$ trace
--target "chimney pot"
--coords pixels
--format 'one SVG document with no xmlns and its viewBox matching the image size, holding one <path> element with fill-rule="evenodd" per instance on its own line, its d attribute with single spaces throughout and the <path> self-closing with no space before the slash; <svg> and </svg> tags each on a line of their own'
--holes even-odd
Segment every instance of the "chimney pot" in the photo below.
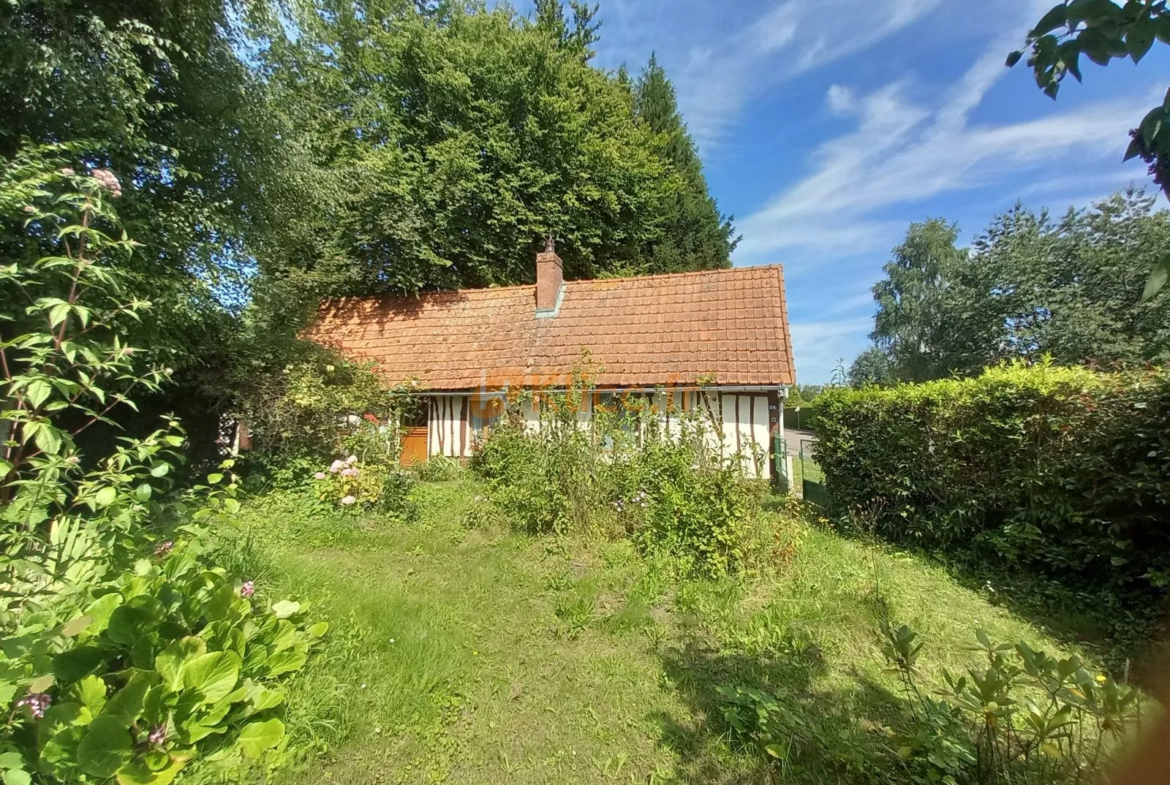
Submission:
<svg viewBox="0 0 1170 785">
<path fill-rule="evenodd" d="M 536 311 L 538 316 L 550 316 L 555 313 L 563 285 L 563 262 L 556 252 L 553 238 L 550 233 L 546 241 L 545 251 L 536 254 Z"/>
</svg>

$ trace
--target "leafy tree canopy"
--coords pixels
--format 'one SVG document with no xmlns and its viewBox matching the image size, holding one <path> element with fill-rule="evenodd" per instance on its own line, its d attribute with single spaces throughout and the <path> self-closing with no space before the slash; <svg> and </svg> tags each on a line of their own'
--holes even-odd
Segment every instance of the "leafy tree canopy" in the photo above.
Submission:
<svg viewBox="0 0 1170 785">
<path fill-rule="evenodd" d="M 281 42 L 266 53 L 276 107 L 286 125 L 305 130 L 316 190 L 313 199 L 286 222 L 286 234 L 262 260 L 262 269 L 285 290 L 320 296 L 516 284 L 534 279 L 533 253 L 551 232 L 571 278 L 728 266 L 731 228 L 710 200 L 695 155 L 684 161 L 671 156 L 680 139 L 689 145 L 664 75 L 653 65 L 635 86 L 624 76 L 604 73 L 588 64 L 597 35 L 592 8 L 574 2 L 569 15 L 558 0 L 539 1 L 533 18 L 518 16 L 506 5 L 488 9 L 479 3 L 448 3 L 420 10 L 412 3 L 323 0 L 295 43 Z M 651 83 L 667 88 L 670 104 L 661 118 L 641 119 L 636 108 Z"/>
<path fill-rule="evenodd" d="M 1080 59 L 1082 54 L 1097 65 L 1106 66 L 1111 60 L 1129 58 L 1138 64 L 1156 43 L 1170 44 L 1170 17 L 1165 0 L 1127 0 L 1115 3 L 1111 0 L 1065 0 L 1050 9 L 1027 35 L 1025 45 L 1029 52 L 1027 63 L 1033 70 L 1037 85 L 1051 98 L 1056 99 L 1063 79 L 1070 74 L 1079 82 L 1081 78 Z M 1124 160 L 1139 157 L 1149 165 L 1150 175 L 1170 198 L 1170 88 L 1161 104 L 1152 108 L 1130 133 L 1131 141 Z M 1170 278 L 1170 249 L 1163 249 L 1167 252 L 1156 261 L 1142 294 L 1143 301 L 1156 294 Z M 1024 57 L 1024 50 L 1017 50 L 1008 55 L 1007 66 L 1012 68 Z"/>
<path fill-rule="evenodd" d="M 957 226 L 936 220 L 913 224 L 885 270 L 888 276 L 873 287 L 878 308 L 873 339 L 889 363 L 894 379 L 912 381 L 979 373 L 984 366 L 1015 358 L 1035 360 L 1047 354 L 1060 364 L 1131 367 L 1170 359 L 1170 298 L 1165 293 L 1136 306 L 1150 268 L 1170 244 L 1170 212 L 1154 210 L 1154 198 L 1129 190 L 1101 201 L 1088 210 L 1071 210 L 1057 221 L 1045 209 L 1037 213 L 1019 206 L 995 218 L 969 249 L 956 248 Z M 877 365 L 871 349 L 857 361 L 869 369 Z"/>
</svg>

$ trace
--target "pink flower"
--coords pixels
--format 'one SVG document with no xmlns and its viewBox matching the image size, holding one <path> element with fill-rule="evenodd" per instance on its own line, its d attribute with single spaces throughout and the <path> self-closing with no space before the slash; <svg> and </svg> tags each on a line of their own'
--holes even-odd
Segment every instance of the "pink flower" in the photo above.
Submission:
<svg viewBox="0 0 1170 785">
<path fill-rule="evenodd" d="M 255 590 L 254 581 L 248 580 L 242 584 L 239 590 L 241 597 L 248 598 L 254 595 Z"/>
<path fill-rule="evenodd" d="M 26 214 L 31 214 L 36 212 L 36 208 L 32 205 L 25 205 L 23 209 Z"/>
<path fill-rule="evenodd" d="M 356 498 L 351 495 L 347 495 L 340 500 L 341 505 L 350 506 L 356 503 Z"/>
<path fill-rule="evenodd" d="M 173 548 L 173 542 L 168 540 L 158 544 L 154 550 L 155 556 L 163 557 L 170 553 Z"/>
<path fill-rule="evenodd" d="M 163 744 L 167 738 L 167 733 L 165 724 L 160 724 L 151 730 L 148 737 L 148 741 L 152 744 Z"/>
<path fill-rule="evenodd" d="M 60 173 L 65 176 L 73 176 L 75 173 L 73 169 L 68 167 L 60 169 Z"/>
<path fill-rule="evenodd" d="M 51 696 L 46 693 L 30 693 L 16 702 L 16 707 L 27 707 L 34 718 L 39 719 L 43 718 L 45 711 L 52 704 Z"/>
<path fill-rule="evenodd" d="M 346 464 L 351 466 L 356 463 L 357 463 L 358 459 L 355 455 L 350 455 L 345 461 Z"/>
<path fill-rule="evenodd" d="M 121 185 L 116 177 L 111 171 L 104 169 L 95 169 L 92 173 L 93 178 L 97 181 L 99 185 L 109 191 L 113 197 L 119 197 L 122 193 Z"/>
<path fill-rule="evenodd" d="M 330 466 L 328 470 L 332 473 L 336 473 L 347 467 L 346 464 L 343 460 L 334 460 Z"/>
<path fill-rule="evenodd" d="M 346 477 L 354 477 L 359 476 L 360 472 L 357 468 L 353 467 L 348 467 L 340 472 L 341 476 Z"/>
<path fill-rule="evenodd" d="M 327 475 L 323 472 L 316 472 L 314 476 L 315 480 L 325 480 Z"/>
</svg>

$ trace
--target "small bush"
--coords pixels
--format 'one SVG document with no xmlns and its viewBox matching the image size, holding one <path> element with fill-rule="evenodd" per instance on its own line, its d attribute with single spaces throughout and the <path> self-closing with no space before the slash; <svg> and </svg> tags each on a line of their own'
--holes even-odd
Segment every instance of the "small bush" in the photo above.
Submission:
<svg viewBox="0 0 1170 785">
<path fill-rule="evenodd" d="M 915 632 L 881 621 L 886 658 L 901 682 L 903 715 L 865 735 L 828 723 L 810 713 L 801 696 L 740 685 L 717 687 L 722 700 L 722 714 L 732 737 L 788 771 L 854 770 L 867 781 L 966 784 L 1016 782 L 1042 785 L 1090 781 L 1120 748 L 1140 711 L 1141 693 L 1103 673 L 1093 674 L 1078 656 L 1056 659 L 1025 644 L 997 645 L 981 630 L 975 635 L 985 663 L 958 677 L 944 671 L 946 689 L 932 694 L 920 684 L 918 661 L 924 647 Z"/>
<path fill-rule="evenodd" d="M 411 468 L 411 472 L 421 481 L 430 482 L 445 482 L 457 479 L 463 473 L 463 468 L 458 459 L 442 455 L 432 455 L 427 460 L 415 463 Z"/>
<path fill-rule="evenodd" d="M 238 585 L 203 559 L 197 540 L 177 544 L 159 543 L 154 558 L 141 558 L 133 571 L 94 587 L 84 598 L 51 603 L 38 612 L 23 615 L 6 639 L 0 690 L 18 699 L 7 726 L 4 754 L 13 754 L 14 769 L 40 772 L 47 782 L 103 781 L 114 776 L 120 782 L 168 782 L 195 757 L 214 758 L 220 761 L 256 759 L 283 742 L 285 727 L 278 713 L 286 696 L 279 684 L 304 665 L 311 647 L 327 631 L 325 622 L 307 627 L 300 604 L 281 600 L 267 609 L 252 597 L 256 587 L 250 580 Z"/>
<path fill-rule="evenodd" d="M 364 464 L 353 454 L 344 459 L 339 458 L 332 461 L 330 465 L 313 473 L 313 491 L 319 501 L 327 504 L 336 509 L 357 512 L 377 510 L 382 512 L 397 513 L 409 518 L 414 516 L 415 511 L 409 497 L 414 481 L 411 474 L 385 462 Z"/>
<path fill-rule="evenodd" d="M 612 536 L 630 536 L 644 552 L 660 552 L 672 556 L 683 572 L 727 573 L 741 567 L 746 553 L 757 539 L 753 527 L 766 485 L 745 478 L 736 460 L 725 463 L 708 442 L 703 423 L 683 418 L 678 428 L 668 434 L 644 410 L 630 407 L 611 412 L 595 410 L 586 428 L 575 415 L 583 392 L 577 389 L 559 397 L 544 397 L 540 429 L 529 432 L 516 412 L 510 412 L 472 456 L 471 469 L 491 482 L 491 499 L 523 529 L 532 532 L 590 531 Z"/>
<path fill-rule="evenodd" d="M 1092 597 L 1123 625 L 1154 615 L 1170 587 L 1170 533 L 1164 523 L 1170 513 L 1170 374 L 1163 370 L 1110 374 L 1047 365 L 991 368 L 980 378 L 942 381 L 886 389 L 832 390 L 819 397 L 817 461 L 822 466 L 835 510 L 842 518 L 863 509 L 878 535 L 898 542 L 954 553 L 976 564 L 1040 576 Z"/>
<path fill-rule="evenodd" d="M 355 363 L 313 345 L 304 345 L 302 361 L 287 365 L 277 373 L 259 374 L 240 392 L 239 415 L 247 422 L 253 438 L 252 460 L 271 470 L 287 486 L 289 465 L 307 461 L 318 461 L 335 454 L 355 454 L 365 462 L 397 461 L 401 450 L 400 418 L 421 404 L 409 392 L 412 387 L 389 388 L 375 372 L 372 365 Z"/>
</svg>

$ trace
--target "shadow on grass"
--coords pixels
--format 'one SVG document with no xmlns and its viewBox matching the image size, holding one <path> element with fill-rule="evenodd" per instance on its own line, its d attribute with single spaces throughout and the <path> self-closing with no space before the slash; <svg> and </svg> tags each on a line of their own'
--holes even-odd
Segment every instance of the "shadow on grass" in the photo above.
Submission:
<svg viewBox="0 0 1170 785">
<path fill-rule="evenodd" d="M 797 646 L 777 656 L 717 651 L 691 643 L 682 648 L 666 648 L 661 655 L 665 674 L 689 708 L 686 721 L 662 713 L 651 718 L 660 727 L 660 743 L 673 751 L 679 760 L 674 776 L 678 781 L 705 785 L 791 781 L 814 783 L 863 783 L 882 781 L 895 774 L 893 757 L 882 728 L 897 723 L 907 709 L 903 699 L 859 673 L 843 685 L 838 681 L 832 689 L 815 686 L 817 678 L 826 670 L 816 645 Z M 737 738 L 722 712 L 728 702 L 717 688 L 747 687 L 767 691 L 781 704 L 785 733 L 777 740 L 784 748 L 783 758 L 772 758 L 747 738 Z"/>
<path fill-rule="evenodd" d="M 823 527 L 826 531 L 866 547 L 887 549 L 891 552 L 907 553 L 942 567 L 956 584 L 981 595 L 992 605 L 1004 608 L 1060 643 L 1080 647 L 1119 676 L 1126 670 L 1134 681 L 1146 687 L 1154 686 L 1155 669 L 1152 662 L 1167 646 L 1162 642 L 1167 630 L 1166 615 L 1170 603 L 1157 604 L 1150 596 L 1133 592 L 1127 595 L 1090 587 L 1080 587 L 1009 564 L 997 566 L 994 557 L 962 552 L 950 553 L 927 551 L 865 532 L 838 521 Z"/>
</svg>

